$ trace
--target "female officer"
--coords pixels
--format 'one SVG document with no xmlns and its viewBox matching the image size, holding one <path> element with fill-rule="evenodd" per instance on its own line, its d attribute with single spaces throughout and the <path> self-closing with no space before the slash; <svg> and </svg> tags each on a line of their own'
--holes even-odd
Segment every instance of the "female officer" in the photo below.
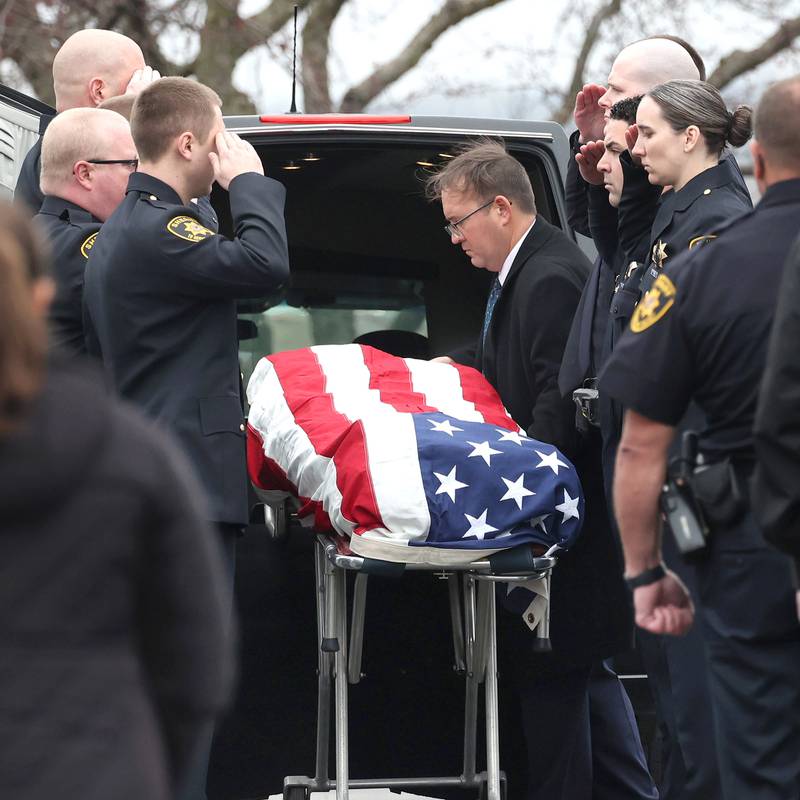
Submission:
<svg viewBox="0 0 800 800">
<path fill-rule="evenodd" d="M 658 199 L 644 259 L 644 271 L 640 287 L 642 295 L 647 292 L 669 257 L 712 241 L 721 229 L 737 217 L 752 209 L 752 204 L 744 186 L 737 166 L 733 158 L 721 158 L 726 145 L 741 147 L 751 136 L 751 108 L 741 105 L 730 113 L 716 88 L 702 81 L 678 80 L 658 85 L 643 96 L 637 111 L 637 138 L 631 154 L 646 174 L 649 184 L 666 188 Z M 627 225 L 623 214 L 620 223 L 621 230 Z"/>
<path fill-rule="evenodd" d="M 47 355 L 46 314 L 54 290 L 31 223 L 4 202 L 0 206 L 0 796 L 24 800 L 58 797 L 64 800 L 168 800 L 180 787 L 204 730 L 225 699 L 231 677 L 233 657 L 220 552 L 202 514 L 186 462 L 153 426 L 111 400 L 101 382 L 78 362 Z"/>
</svg>

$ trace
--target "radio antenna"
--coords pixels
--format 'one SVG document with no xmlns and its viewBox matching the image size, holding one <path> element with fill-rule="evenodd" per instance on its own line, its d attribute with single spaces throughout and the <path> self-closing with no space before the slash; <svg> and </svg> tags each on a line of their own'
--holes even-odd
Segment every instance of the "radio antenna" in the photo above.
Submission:
<svg viewBox="0 0 800 800">
<path fill-rule="evenodd" d="M 297 21 L 298 7 L 296 3 L 294 6 L 294 25 L 293 48 L 292 75 L 291 107 L 288 113 L 297 113 L 296 100 L 296 62 L 297 40 Z"/>
</svg>

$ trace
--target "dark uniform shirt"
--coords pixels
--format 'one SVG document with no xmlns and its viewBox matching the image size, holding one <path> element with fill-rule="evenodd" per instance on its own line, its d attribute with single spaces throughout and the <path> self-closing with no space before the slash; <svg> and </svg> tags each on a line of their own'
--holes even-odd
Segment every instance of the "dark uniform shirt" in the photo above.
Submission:
<svg viewBox="0 0 800 800">
<path fill-rule="evenodd" d="M 245 463 L 245 429 L 240 394 L 237 331 L 236 298 L 262 297 L 289 280 L 288 252 L 283 211 L 285 189 L 277 182 L 254 173 L 239 174 L 230 184 L 229 193 L 235 237 L 231 241 L 200 224 L 195 204 L 183 204 L 176 192 L 164 182 L 141 172 L 130 176 L 126 198 L 103 226 L 87 266 L 84 296 L 88 352 L 100 354 L 116 390 L 175 431 L 199 473 L 209 497 L 213 521 L 243 525 L 247 520 L 247 477 Z"/>
<path fill-rule="evenodd" d="M 759 383 L 764 369 L 767 343 L 783 267 L 791 243 L 800 231 L 800 179 L 775 184 L 768 189 L 757 209 L 733 223 L 711 246 L 672 259 L 654 281 L 652 289 L 637 307 L 628 330 L 622 337 L 601 374 L 600 388 L 619 401 L 649 419 L 676 426 L 693 398 L 706 414 L 706 424 L 701 436 L 700 448 L 712 461 L 728 456 L 752 459 L 752 427 Z"/>
<path fill-rule="evenodd" d="M 40 187 L 40 166 L 42 137 L 49 123 L 54 117 L 44 116 L 40 118 L 40 136 L 28 152 L 23 161 L 14 191 L 14 202 L 23 204 L 31 214 L 37 213 L 41 207 L 44 197 Z"/>
<path fill-rule="evenodd" d="M 49 311 L 49 319 L 53 343 L 74 354 L 82 354 L 86 352 L 83 326 L 82 301 L 85 267 L 101 223 L 88 212 L 75 204 L 54 196 L 46 196 L 43 201 L 41 209 L 34 219 L 47 236 L 52 252 L 53 275 L 56 283 L 56 294 Z"/>
</svg>

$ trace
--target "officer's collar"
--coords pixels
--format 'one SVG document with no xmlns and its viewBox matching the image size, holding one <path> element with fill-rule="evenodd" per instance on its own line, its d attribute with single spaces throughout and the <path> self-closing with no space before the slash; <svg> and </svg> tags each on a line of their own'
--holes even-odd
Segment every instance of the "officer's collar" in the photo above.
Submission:
<svg viewBox="0 0 800 800">
<path fill-rule="evenodd" d="M 183 201 L 176 191 L 166 183 L 157 178 L 142 172 L 134 172 L 130 176 L 126 193 L 132 192 L 136 192 L 147 195 L 152 195 L 152 199 L 159 200 L 171 204 L 184 205 Z"/>
<path fill-rule="evenodd" d="M 39 213 L 48 214 L 58 217 L 63 220 L 74 224 L 99 223 L 100 221 L 89 212 L 78 205 L 72 202 L 56 196 L 49 195 L 44 197 Z"/>
<path fill-rule="evenodd" d="M 800 203 L 800 178 L 781 181 L 773 184 L 768 187 L 764 193 L 761 200 L 758 205 L 759 208 L 767 207 L 789 203 Z"/>
<path fill-rule="evenodd" d="M 713 190 L 733 182 L 736 178 L 736 171 L 729 158 L 723 158 L 718 164 L 701 172 L 693 178 L 678 192 L 671 191 L 665 194 L 664 202 L 669 204 L 674 211 L 685 211 L 699 196 L 711 194 Z"/>
</svg>

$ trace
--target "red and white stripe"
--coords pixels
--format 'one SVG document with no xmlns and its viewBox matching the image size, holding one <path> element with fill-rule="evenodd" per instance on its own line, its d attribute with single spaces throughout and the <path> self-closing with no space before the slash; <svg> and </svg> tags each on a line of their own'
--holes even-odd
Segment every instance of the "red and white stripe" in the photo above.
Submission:
<svg viewBox="0 0 800 800">
<path fill-rule="evenodd" d="M 503 408 L 495 392 L 478 372 L 466 367 L 412 359 L 402 359 L 362 345 L 325 345 L 272 355 L 260 361 L 248 385 L 249 419 L 248 463 L 252 480 L 264 488 L 293 490 L 305 504 L 300 514 L 313 514 L 316 524 L 348 534 L 378 535 L 402 543 L 426 538 L 431 523 L 418 463 L 412 413 L 439 411 L 457 419 L 485 422 L 512 430 L 521 431 Z"/>
</svg>

